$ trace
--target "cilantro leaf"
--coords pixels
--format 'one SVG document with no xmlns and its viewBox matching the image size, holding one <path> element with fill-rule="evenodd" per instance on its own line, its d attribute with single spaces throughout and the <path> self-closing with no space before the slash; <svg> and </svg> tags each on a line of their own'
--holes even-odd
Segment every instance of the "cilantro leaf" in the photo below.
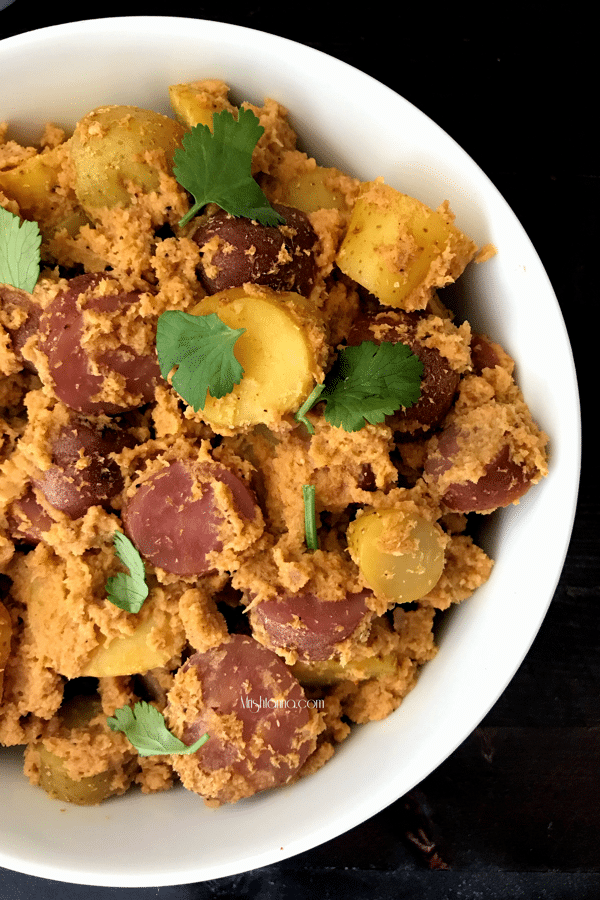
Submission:
<svg viewBox="0 0 600 900">
<path fill-rule="evenodd" d="M 177 370 L 172 377 L 172 385 L 182 398 L 197 411 L 204 408 L 208 391 L 214 398 L 220 398 L 231 392 L 236 384 L 241 381 L 244 370 L 234 354 L 234 345 L 245 329 L 231 329 L 214 313 L 203 316 L 191 314 L 176 310 L 169 310 L 162 314 L 158 321 L 156 342 L 159 365 L 162 375 L 166 379 L 175 366 Z"/>
<path fill-rule="evenodd" d="M 129 570 L 129 574 L 121 573 L 109 577 L 106 583 L 107 599 L 119 608 L 127 612 L 138 613 L 149 593 L 148 587 L 145 581 L 145 569 L 143 561 L 139 553 L 131 541 L 123 533 L 115 532 L 113 539 L 116 554 L 119 559 Z"/>
<path fill-rule="evenodd" d="M 412 406 L 420 397 L 423 365 L 417 356 L 403 343 L 383 342 L 379 345 L 365 340 L 360 345 L 342 348 L 323 385 L 317 386 L 296 414 L 296 420 L 304 423 L 311 434 L 315 431 L 305 414 L 319 401 L 326 401 L 324 415 L 326 421 L 349 432 L 360 430 L 366 423 L 377 424 L 402 407 Z"/>
<path fill-rule="evenodd" d="M 130 742 L 142 757 L 169 754 L 186 755 L 195 753 L 210 737 L 207 733 L 192 745 L 186 745 L 169 731 L 166 726 L 164 716 L 153 706 L 145 701 L 135 702 L 134 707 L 124 706 L 116 710 L 114 717 L 107 717 L 107 723 L 112 731 L 124 733 Z"/>
<path fill-rule="evenodd" d="M 37 223 L 22 219 L 0 206 L 0 283 L 5 283 L 29 293 L 33 291 L 39 276 L 41 234 Z"/>
<path fill-rule="evenodd" d="M 303 490 L 305 529 L 305 536 L 307 548 L 313 551 L 319 549 L 315 504 L 315 485 L 304 484 Z"/>
<path fill-rule="evenodd" d="M 276 225 L 282 223 L 283 219 L 272 207 L 251 173 L 252 155 L 257 142 L 265 130 L 255 115 L 250 109 L 240 108 L 237 120 L 228 109 L 213 115 L 213 130 L 202 124 L 195 125 L 183 138 L 181 147 L 175 151 L 173 172 L 180 185 L 193 195 L 195 203 L 179 223 L 182 227 L 209 202 L 215 203 L 230 214 L 256 220 L 264 225 Z"/>
</svg>

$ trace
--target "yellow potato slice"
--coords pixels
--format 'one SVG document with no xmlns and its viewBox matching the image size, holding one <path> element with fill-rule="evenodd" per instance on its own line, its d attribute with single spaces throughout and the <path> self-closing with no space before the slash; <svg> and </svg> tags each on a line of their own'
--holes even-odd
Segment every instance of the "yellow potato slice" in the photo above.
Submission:
<svg viewBox="0 0 600 900">
<path fill-rule="evenodd" d="M 445 562 L 445 547 L 447 539 L 438 525 L 418 515 L 395 508 L 368 512 L 353 521 L 347 531 L 348 545 L 350 553 L 368 584 L 376 595 L 398 603 L 414 602 L 427 594 L 435 585 L 441 576 Z"/>
<path fill-rule="evenodd" d="M 243 428 L 263 424 L 277 432 L 285 415 L 296 412 L 313 388 L 315 381 L 323 380 L 320 358 L 324 344 L 323 331 L 317 314 L 302 296 L 289 292 L 275 292 L 261 287 L 247 286 L 229 289 L 204 299 L 191 312 L 201 315 L 215 313 L 228 327 L 247 329 L 235 343 L 234 354 L 244 369 L 243 379 L 230 393 L 219 400 L 208 395 L 202 416 L 215 429 Z"/>
<path fill-rule="evenodd" d="M 185 642 L 185 632 L 176 611 L 178 607 L 178 592 L 168 587 L 151 585 L 149 595 L 139 613 L 135 614 L 126 612 L 104 599 L 106 575 L 102 568 L 94 569 L 95 557 L 60 559 L 40 545 L 13 569 L 15 598 L 26 604 L 28 622 L 38 658 L 48 667 L 68 678 L 122 676 L 145 672 L 158 666 L 163 666 L 181 651 Z"/>
<path fill-rule="evenodd" d="M 344 273 L 376 296 L 384 304 L 409 310 L 425 308 L 433 290 L 456 280 L 478 249 L 474 242 L 453 225 L 453 215 L 444 205 L 436 212 L 421 202 L 398 191 L 379 179 L 374 182 L 366 183 L 353 209 L 348 229 L 337 255 L 337 264 Z"/>
</svg>

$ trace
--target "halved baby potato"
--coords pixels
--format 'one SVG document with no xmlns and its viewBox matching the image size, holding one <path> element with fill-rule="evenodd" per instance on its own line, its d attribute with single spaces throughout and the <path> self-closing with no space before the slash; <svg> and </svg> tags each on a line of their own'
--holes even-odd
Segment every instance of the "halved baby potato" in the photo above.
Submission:
<svg viewBox="0 0 600 900">
<path fill-rule="evenodd" d="M 337 254 L 337 264 L 344 273 L 377 297 L 384 304 L 408 310 L 425 308 L 433 290 L 456 280 L 478 249 L 474 242 L 453 225 L 453 215 L 445 205 L 434 211 L 419 201 L 396 190 L 378 178 L 375 182 L 366 182 L 354 207 L 346 235 Z"/>
<path fill-rule="evenodd" d="M 196 315 L 216 314 L 228 327 L 246 329 L 235 344 L 234 353 L 244 370 L 242 380 L 230 393 L 219 399 L 208 394 L 202 416 L 216 431 L 252 427 L 261 423 L 275 431 L 279 430 L 284 416 L 296 412 L 313 388 L 315 382 L 323 379 L 322 359 L 325 346 L 323 326 L 318 315 L 303 297 L 293 292 L 275 292 L 263 287 L 247 285 L 243 288 L 232 288 L 205 298 L 191 312 Z"/>
<path fill-rule="evenodd" d="M 150 592 L 138 614 L 123 611 L 106 599 L 105 581 L 108 569 L 94 569 L 94 557 L 62 559 L 48 552 L 40 544 L 12 569 L 14 597 L 27 605 L 28 625 L 38 658 L 48 667 L 69 679 L 85 676 L 99 677 L 132 675 L 165 665 L 182 650 L 185 643 L 185 631 L 177 614 L 179 595 L 176 587 L 149 584 Z"/>
<path fill-rule="evenodd" d="M 130 785 L 137 767 L 137 759 L 133 750 L 124 752 L 120 749 L 121 737 L 113 735 L 106 724 L 90 724 L 102 711 L 100 698 L 96 696 L 78 696 L 69 701 L 58 713 L 60 725 L 57 735 L 48 741 L 53 750 L 42 740 L 27 748 L 26 763 L 35 783 L 44 789 L 51 798 L 80 805 L 96 805 L 110 797 L 124 793 Z M 78 747 L 86 747 L 89 762 L 86 767 L 83 763 L 84 755 L 77 756 Z M 97 760 L 91 750 L 95 746 L 97 753 Z"/>
<path fill-rule="evenodd" d="M 155 111 L 126 105 L 111 105 L 92 110 L 77 123 L 70 145 L 75 177 L 75 192 L 83 208 L 91 214 L 96 209 L 113 207 L 118 204 L 130 205 L 133 187 L 146 193 L 159 190 L 161 171 L 171 174 L 173 153 L 180 144 L 184 131 L 180 123 Z"/>
<path fill-rule="evenodd" d="M 347 534 L 350 553 L 367 583 L 376 595 L 397 603 L 414 602 L 425 596 L 437 583 L 444 569 L 446 537 L 439 526 L 420 515 L 398 508 L 367 511 L 358 517 L 350 524 Z"/>
</svg>

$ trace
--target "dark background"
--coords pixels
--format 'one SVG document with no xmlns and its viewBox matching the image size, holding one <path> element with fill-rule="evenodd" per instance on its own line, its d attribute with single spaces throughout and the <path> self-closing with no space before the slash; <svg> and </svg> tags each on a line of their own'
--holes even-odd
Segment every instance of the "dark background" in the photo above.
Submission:
<svg viewBox="0 0 600 900">
<path fill-rule="evenodd" d="M 374 76 L 413 103 L 455 138 L 495 183 L 529 233 L 555 289 L 570 334 L 579 375 L 584 429 L 584 453 L 579 503 L 571 544 L 562 576 L 545 621 L 516 677 L 474 733 L 428 778 L 381 813 L 337 839 L 291 859 L 249 873 L 195 885 L 142 889 L 94 888 L 56 883 L 0 870 L 0 900 L 118 900 L 203 900 L 207 898 L 356 898 L 440 900 L 586 900 L 600 897 L 600 667 L 598 514 L 599 494 L 588 430 L 598 365 L 593 345 L 598 297 L 596 287 L 600 169 L 595 135 L 597 70 L 591 24 L 575 18 L 576 8 L 560 7 L 560 15 L 541 5 L 531 24 L 516 9 L 428 7 L 415 11 L 376 2 L 354 9 L 307 0 L 302 7 L 272 2 L 219 8 L 173 0 L 167 10 L 172 15 L 226 21 L 277 34 L 314 46 Z M 105 3 L 87 15 L 59 6 L 36 8 L 21 0 L 0 13 L 0 37 L 75 19 L 125 15 L 163 14 L 163 10 L 136 3 Z"/>
</svg>

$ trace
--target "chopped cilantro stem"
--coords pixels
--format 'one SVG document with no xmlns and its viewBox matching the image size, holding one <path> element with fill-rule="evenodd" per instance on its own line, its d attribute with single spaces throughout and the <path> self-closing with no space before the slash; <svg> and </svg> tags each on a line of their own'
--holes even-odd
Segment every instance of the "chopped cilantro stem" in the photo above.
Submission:
<svg viewBox="0 0 600 900">
<path fill-rule="evenodd" d="M 319 397 L 325 388 L 325 384 L 317 384 L 309 396 L 297 412 L 295 416 L 296 420 L 304 424 L 310 434 L 314 434 L 314 428 L 311 422 L 306 418 L 306 414 L 318 401 Z"/>
<path fill-rule="evenodd" d="M 309 550 L 314 551 L 319 549 L 317 530 L 315 504 L 315 485 L 304 484 L 303 489 L 305 528 L 305 534 L 306 544 Z"/>
</svg>

